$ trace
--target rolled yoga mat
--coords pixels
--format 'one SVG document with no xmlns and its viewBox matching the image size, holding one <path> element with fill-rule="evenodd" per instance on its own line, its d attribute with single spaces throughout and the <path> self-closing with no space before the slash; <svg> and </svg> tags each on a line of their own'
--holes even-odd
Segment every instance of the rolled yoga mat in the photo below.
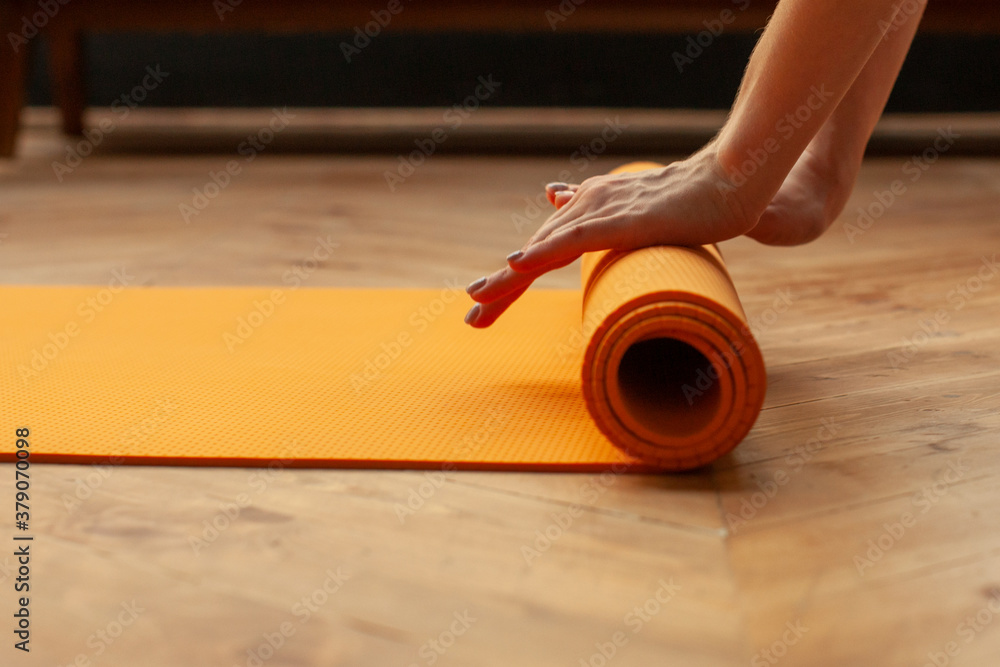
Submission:
<svg viewBox="0 0 1000 667">
<path fill-rule="evenodd" d="M 728 276 L 715 249 L 651 248 L 630 253 L 590 255 L 584 259 L 585 291 L 531 289 L 488 330 L 473 330 L 464 324 L 466 276 L 454 276 L 433 289 L 364 289 L 273 287 L 0 286 L 0 456 L 3 461 L 15 460 L 15 429 L 28 427 L 33 462 L 301 467 L 587 471 L 657 471 L 693 467 L 727 451 L 746 433 L 760 407 L 765 374 Z M 688 406 L 684 384 L 700 392 Z"/>
<path fill-rule="evenodd" d="M 614 444 L 635 457 L 675 471 L 709 463 L 733 449 L 748 433 L 762 408 L 766 387 L 766 371 L 762 356 L 718 249 L 714 245 L 697 247 L 659 246 L 630 251 L 609 251 L 585 254 L 582 264 L 584 330 L 590 333 L 583 360 L 583 390 L 588 408 L 598 427 Z M 630 172 L 662 166 L 655 163 L 631 163 L 611 173 Z"/>
</svg>

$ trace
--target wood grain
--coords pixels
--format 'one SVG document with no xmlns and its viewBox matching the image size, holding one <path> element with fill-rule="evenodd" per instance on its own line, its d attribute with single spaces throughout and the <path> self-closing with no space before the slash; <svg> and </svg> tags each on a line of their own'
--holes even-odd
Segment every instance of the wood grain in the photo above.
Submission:
<svg viewBox="0 0 1000 667">
<path fill-rule="evenodd" d="M 859 236 L 849 233 L 859 214 L 899 177 L 909 156 L 868 159 L 846 212 L 819 241 L 797 249 L 767 248 L 742 238 L 722 247 L 769 366 L 770 384 L 765 410 L 745 443 L 708 470 L 678 476 L 447 473 L 412 516 L 396 512 L 429 477 L 421 472 L 42 466 L 33 467 L 33 651 L 29 660 L 0 645 L 3 664 L 247 665 L 270 652 L 266 665 L 431 665 L 595 665 L 614 647 L 610 665 L 923 665 L 950 648 L 949 664 L 991 666 L 1000 650 L 1000 515 L 998 437 L 1000 433 L 1000 274 L 987 267 L 1000 246 L 1000 162 L 943 154 Z M 125 266 L 141 285 L 276 285 L 328 235 L 342 250 L 308 274 L 308 285 L 435 286 L 448 278 L 466 282 L 496 267 L 545 217 L 541 211 L 520 227 L 513 221 L 553 175 L 568 169 L 576 179 L 607 171 L 622 159 L 603 156 L 580 170 L 565 157 L 434 155 L 392 193 L 383 180 L 397 156 L 302 153 L 288 146 L 323 131 L 301 127 L 280 135 L 188 224 L 178 208 L 233 158 L 241 136 L 268 123 L 269 113 L 203 111 L 132 117 L 59 181 L 53 167 L 79 139 L 63 139 L 55 113 L 29 113 L 17 159 L 0 164 L 0 277 L 4 283 L 100 284 Z M 0 556 L 0 611 L 10 624 L 12 556 Z M 539 280 L 546 287 L 578 287 L 578 268 L 569 267 Z M 169 135 L 152 127 L 166 127 L 201 146 L 161 154 Z M 13 468 L 1 466 L 0 499 L 13 497 Z M 943 309 L 948 321 L 924 338 L 920 325 Z M 791 292 L 791 307 L 769 316 L 778 289 Z M 226 124 L 234 128 L 225 141 L 196 138 Z"/>
</svg>

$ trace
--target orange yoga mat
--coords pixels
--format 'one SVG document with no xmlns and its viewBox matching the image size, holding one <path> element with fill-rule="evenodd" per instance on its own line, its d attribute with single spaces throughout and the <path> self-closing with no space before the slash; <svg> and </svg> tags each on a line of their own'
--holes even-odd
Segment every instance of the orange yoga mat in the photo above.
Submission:
<svg viewBox="0 0 1000 667">
<path fill-rule="evenodd" d="M 583 259 L 583 321 L 589 337 L 583 360 L 583 390 L 587 406 L 600 430 L 616 445 L 633 456 L 668 469 L 687 469 L 711 462 L 734 448 L 750 430 L 762 407 L 766 386 L 766 372 L 760 351 L 751 333 L 732 282 L 716 246 L 691 247 L 661 246 L 626 252 L 614 251 L 587 254 Z M 656 163 L 638 162 L 621 167 L 614 172 L 630 172 L 659 167 Z"/>
<path fill-rule="evenodd" d="M 0 460 L 13 461 L 17 428 L 29 427 L 32 457 L 35 462 L 534 470 L 678 470 L 706 463 L 732 449 L 752 426 L 763 401 L 765 369 L 728 276 L 716 249 L 659 247 L 628 253 L 602 253 L 584 258 L 584 290 L 531 290 L 488 330 L 471 330 L 461 319 L 470 302 L 458 281 L 423 290 L 276 288 L 157 288 L 0 286 L 0 393 Z"/>
</svg>

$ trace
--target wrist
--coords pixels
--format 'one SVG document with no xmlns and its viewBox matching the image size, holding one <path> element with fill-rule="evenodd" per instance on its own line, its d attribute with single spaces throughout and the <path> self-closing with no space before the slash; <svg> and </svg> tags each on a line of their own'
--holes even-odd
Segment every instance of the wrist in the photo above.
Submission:
<svg viewBox="0 0 1000 667">
<path fill-rule="evenodd" d="M 740 165 L 722 150 L 717 136 L 698 152 L 697 156 L 708 171 L 716 190 L 719 194 L 725 210 L 748 231 L 754 227 L 773 196 L 765 194 L 760 187 L 760 179 L 754 177 L 758 174 L 747 175 Z"/>
</svg>

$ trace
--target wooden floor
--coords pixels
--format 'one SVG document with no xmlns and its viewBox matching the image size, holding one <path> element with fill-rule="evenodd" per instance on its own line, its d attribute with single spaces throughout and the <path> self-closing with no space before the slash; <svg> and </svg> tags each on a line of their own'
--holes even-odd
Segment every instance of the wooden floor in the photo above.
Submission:
<svg viewBox="0 0 1000 667">
<path fill-rule="evenodd" d="M 819 241 L 798 249 L 772 249 L 741 239 L 722 246 L 749 316 L 759 319 L 759 340 L 770 370 L 767 402 L 755 428 L 733 456 L 700 473 L 674 476 L 408 472 L 36 466 L 33 485 L 32 639 L 30 659 L 12 648 L 14 548 L 0 548 L 0 663 L 7 665 L 373 665 L 538 666 L 925 665 L 994 666 L 1000 651 L 1000 264 L 1000 159 L 945 156 L 921 172 L 901 156 L 868 161 L 845 215 Z M 529 198 L 563 169 L 581 178 L 606 171 L 623 158 L 606 156 L 582 166 L 560 157 L 432 156 L 390 194 L 383 175 L 399 164 L 395 155 L 302 154 L 280 149 L 281 135 L 249 164 L 235 150 L 242 137 L 267 124 L 269 114 L 176 116 L 180 140 L 198 145 L 188 152 L 168 151 L 169 134 L 144 131 L 139 111 L 58 182 L 52 163 L 67 159 L 51 113 L 31 115 L 16 160 L 0 163 L 0 283 L 102 284 L 123 267 L 138 285 L 280 285 L 285 271 L 304 264 L 321 236 L 340 244 L 337 253 L 308 275 L 308 285 L 433 286 L 490 272 L 531 233 L 511 215 L 542 221 Z M 179 209 L 235 158 L 242 171 L 187 224 Z M 579 275 L 571 268 L 538 281 L 542 286 L 576 288 Z M 0 500 L 13 506 L 13 468 L 0 465 Z M 904 189 L 879 215 L 878 196 L 898 179 Z M 396 510 L 423 494 L 422 506 L 401 521 Z M 871 208 L 875 216 L 858 223 L 857 207 Z M 469 304 L 451 305 L 457 319 Z M 251 501 L 234 515 L 240 496 Z"/>
</svg>

